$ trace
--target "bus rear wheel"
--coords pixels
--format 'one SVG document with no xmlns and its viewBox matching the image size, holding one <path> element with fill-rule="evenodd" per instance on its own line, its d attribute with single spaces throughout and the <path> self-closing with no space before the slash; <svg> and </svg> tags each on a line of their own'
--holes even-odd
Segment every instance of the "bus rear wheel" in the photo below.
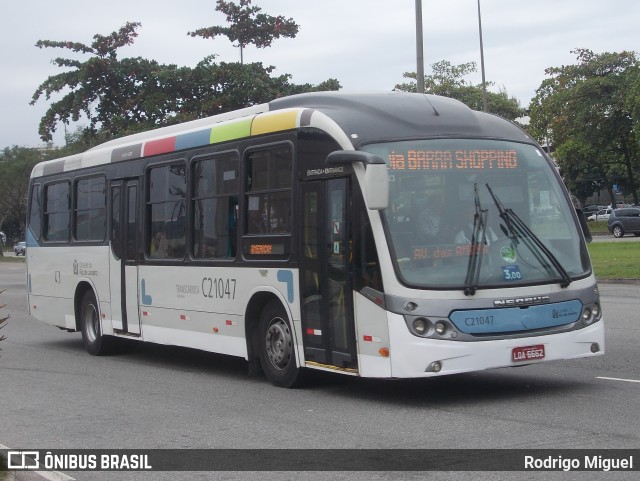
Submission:
<svg viewBox="0 0 640 481">
<path fill-rule="evenodd" d="M 111 340 L 103 336 L 101 327 L 99 309 L 94 293 L 89 291 L 84 294 L 80 307 L 80 324 L 84 347 L 92 355 L 103 355 L 109 353 L 111 346 Z"/>
<path fill-rule="evenodd" d="M 294 387 L 299 381 L 301 377 L 301 369 L 297 365 L 295 357 L 294 341 L 293 334 L 285 310 L 278 301 L 271 301 L 265 306 L 260 315 L 259 330 L 259 353 L 261 366 L 271 384 L 281 387 Z"/>
</svg>

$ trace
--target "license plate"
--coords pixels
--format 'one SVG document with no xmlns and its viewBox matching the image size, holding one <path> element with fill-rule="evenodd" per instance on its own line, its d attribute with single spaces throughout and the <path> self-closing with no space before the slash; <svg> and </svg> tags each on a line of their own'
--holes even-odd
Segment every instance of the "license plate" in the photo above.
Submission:
<svg viewBox="0 0 640 481">
<path fill-rule="evenodd" d="M 534 345 L 532 346 L 516 347 L 512 349 L 512 362 L 530 361 L 539 360 L 545 358 L 545 349 L 544 345 Z"/>
</svg>

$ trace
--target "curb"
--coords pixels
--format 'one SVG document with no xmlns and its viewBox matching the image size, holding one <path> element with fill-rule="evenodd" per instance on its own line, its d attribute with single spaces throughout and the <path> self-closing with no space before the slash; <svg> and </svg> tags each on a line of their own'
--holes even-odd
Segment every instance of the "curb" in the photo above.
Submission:
<svg viewBox="0 0 640 481">
<path fill-rule="evenodd" d="M 596 280 L 598 284 L 617 284 L 636 285 L 636 284 L 640 285 L 640 279 L 600 279 L 596 277 Z"/>
</svg>

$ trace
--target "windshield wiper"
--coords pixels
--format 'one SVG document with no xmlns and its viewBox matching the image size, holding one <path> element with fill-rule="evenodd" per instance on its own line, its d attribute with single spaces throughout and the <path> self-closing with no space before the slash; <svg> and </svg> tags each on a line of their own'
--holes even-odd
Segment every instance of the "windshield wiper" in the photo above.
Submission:
<svg viewBox="0 0 640 481">
<path fill-rule="evenodd" d="M 510 208 L 505 208 L 501 202 L 488 184 L 485 184 L 499 212 L 500 217 L 503 219 L 507 227 L 508 235 L 516 247 L 520 238 L 551 277 L 554 274 L 552 266 L 561 278 L 561 287 L 565 288 L 569 286 L 572 281 L 569 275 L 557 258 L 544 244 L 536 234 L 532 232 L 523 220 Z"/>
<path fill-rule="evenodd" d="M 479 196 L 477 183 L 474 183 L 474 194 L 475 210 L 473 228 L 468 264 L 465 282 L 464 295 L 474 295 L 478 287 L 480 274 L 482 257 L 486 243 L 486 222 L 488 210 L 481 208 L 480 200 Z M 481 243 L 477 244 L 476 241 L 479 237 Z"/>
</svg>

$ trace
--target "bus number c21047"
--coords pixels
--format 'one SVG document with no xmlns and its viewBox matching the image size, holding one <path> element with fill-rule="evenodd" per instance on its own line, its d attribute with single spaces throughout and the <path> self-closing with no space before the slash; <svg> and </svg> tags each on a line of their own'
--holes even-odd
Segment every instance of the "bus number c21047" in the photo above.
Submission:
<svg viewBox="0 0 640 481">
<path fill-rule="evenodd" d="M 489 326 L 493 325 L 494 320 L 494 316 L 490 315 L 486 316 L 468 317 L 464 321 L 467 326 Z"/>
<path fill-rule="evenodd" d="M 235 299 L 236 289 L 236 279 L 228 279 L 206 277 L 202 279 L 202 292 L 204 297 L 215 299 L 229 299 L 231 300 Z"/>
</svg>

